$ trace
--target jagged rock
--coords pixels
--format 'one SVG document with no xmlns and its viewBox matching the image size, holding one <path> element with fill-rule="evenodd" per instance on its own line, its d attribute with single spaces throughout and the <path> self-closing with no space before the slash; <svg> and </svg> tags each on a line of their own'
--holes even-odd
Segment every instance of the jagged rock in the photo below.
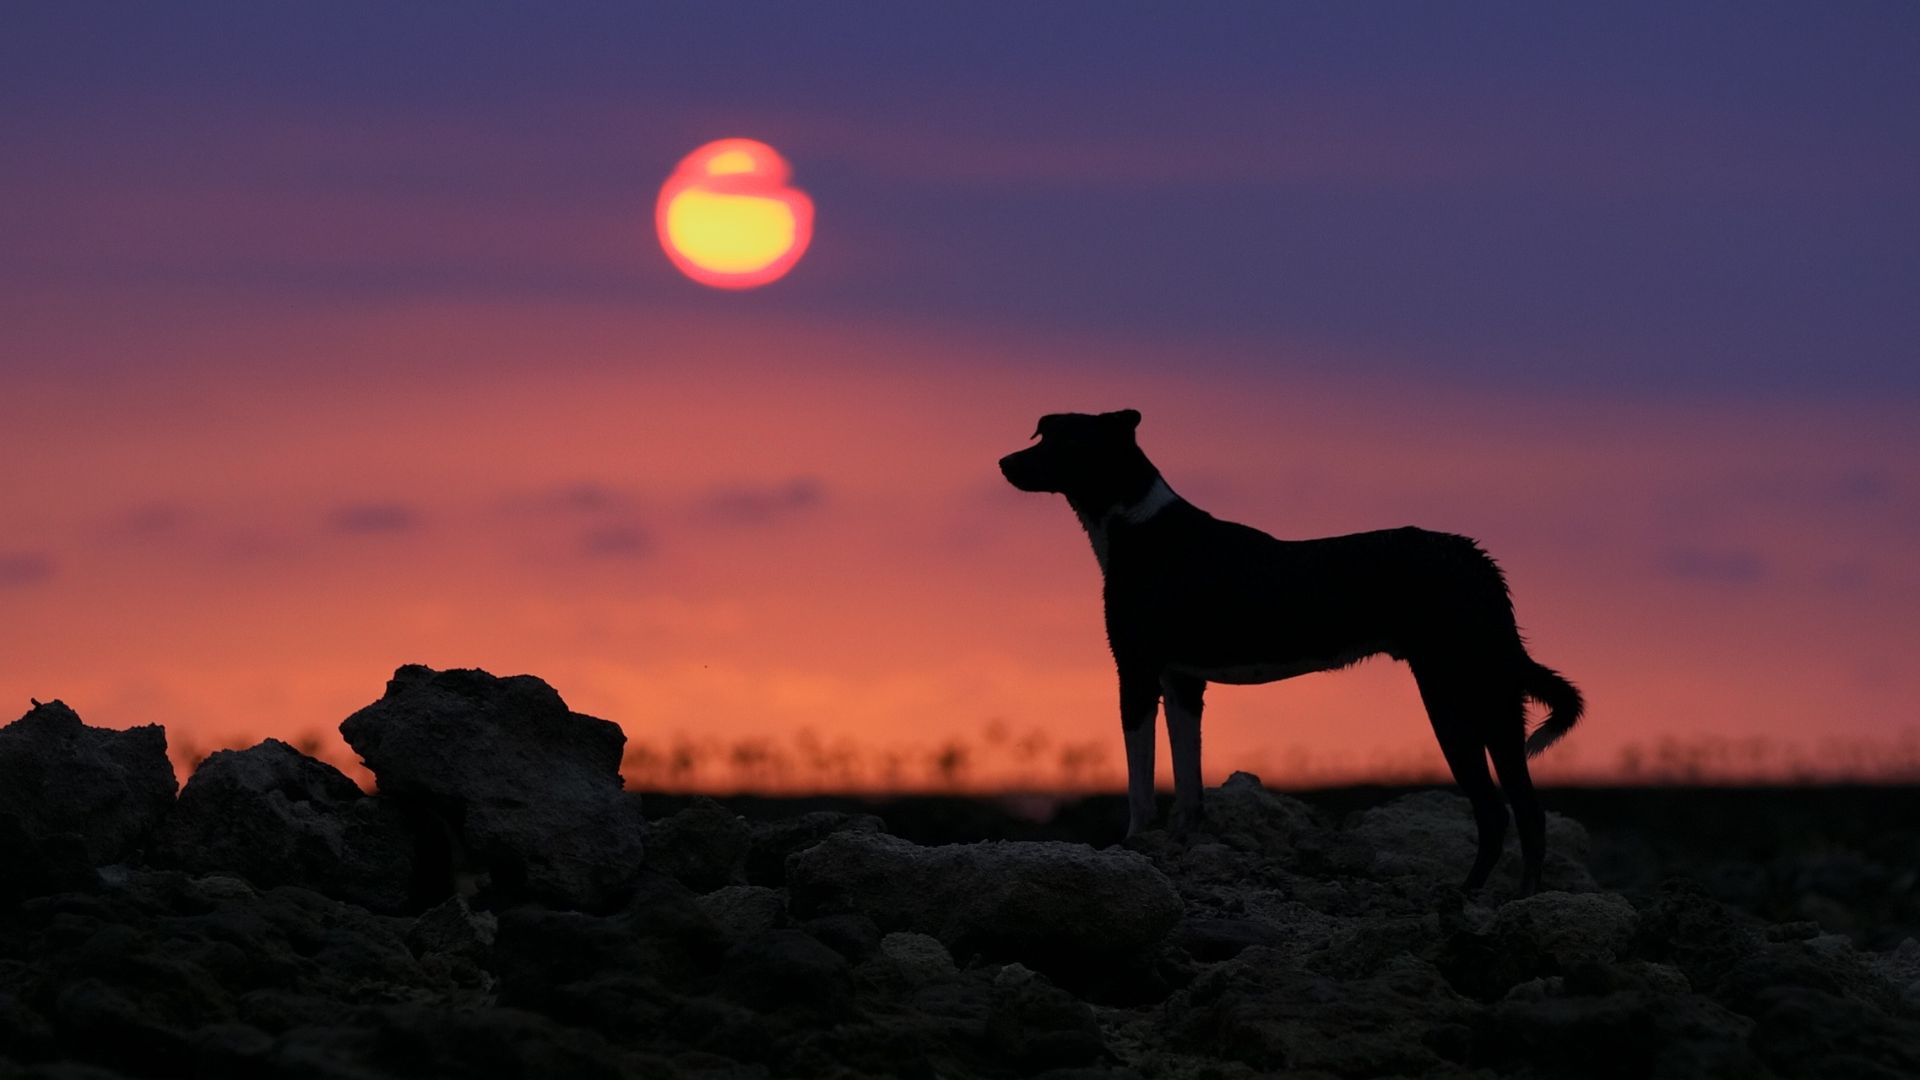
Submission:
<svg viewBox="0 0 1920 1080">
<path fill-rule="evenodd" d="M 1370 845 L 1376 853 L 1369 875 L 1381 877 L 1410 877 L 1446 881 L 1463 879 L 1477 852 L 1477 829 L 1468 799 L 1454 793 L 1436 790 L 1406 795 L 1359 813 L 1346 832 Z M 1548 890 L 1593 891 L 1598 888 L 1584 862 L 1591 843 L 1585 827 L 1561 814 L 1547 813 L 1547 854 L 1541 882 Z M 1510 890 L 1518 872 L 1519 853 L 1516 829 L 1507 828 L 1505 853 L 1488 886 L 1496 890 Z"/>
<path fill-rule="evenodd" d="M 752 834 L 745 821 L 709 798 L 700 798 L 681 811 L 650 823 L 646 843 L 648 864 L 672 876 L 697 893 L 709 892 L 724 886 L 746 884 L 745 867 Z"/>
<path fill-rule="evenodd" d="M 416 871 L 416 846 L 413 828 L 401 810 L 387 801 L 369 797 L 335 767 L 305 755 L 284 742 L 270 738 L 248 749 L 217 751 L 200 764 L 150 842 L 145 855 L 153 865 L 200 874 L 232 871 L 259 888 L 296 884 L 377 911 L 397 911 L 408 905 Z"/>
<path fill-rule="evenodd" d="M 625 737 L 616 724 L 570 711 L 554 689 L 533 676 L 496 677 L 479 670 L 438 671 L 412 664 L 397 670 L 383 697 L 342 722 L 340 731 L 377 777 L 381 796 L 405 802 L 437 817 L 454 836 L 464 857 L 490 874 L 492 887 L 508 895 L 521 892 L 550 903 L 587 910 L 607 910 L 619 905 L 641 866 L 645 826 L 636 798 L 623 791 L 618 769 Z"/>
<path fill-rule="evenodd" d="M 1220 787 L 1206 790 L 1204 804 L 1205 830 L 1232 848 L 1278 856 L 1291 851 L 1296 835 L 1318 828 L 1312 809 L 1296 799 L 1269 791 L 1263 787 L 1258 776 L 1245 772 L 1234 772 Z"/>
<path fill-rule="evenodd" d="M 416 956 L 435 954 L 454 955 L 477 961 L 484 960 L 489 953 L 498 929 L 498 918 L 495 913 L 485 911 L 475 912 L 464 897 L 453 896 L 418 916 L 404 937 L 407 945 Z"/>
<path fill-rule="evenodd" d="M 860 911 L 841 911 L 818 915 L 804 921 L 800 928 L 854 963 L 864 961 L 876 951 L 883 936 L 883 930 L 873 918 Z"/>
<path fill-rule="evenodd" d="M 729 996 L 753 1008 L 764 1010 L 786 1008 L 829 1017 L 847 1012 L 852 991 L 849 962 L 843 955 L 799 929 L 767 930 L 733 947 L 723 960 L 722 985 Z"/>
<path fill-rule="evenodd" d="M 786 864 L 790 855 L 813 846 L 832 834 L 841 831 L 886 832 L 884 822 L 876 816 L 828 811 L 814 811 L 791 818 L 753 823 L 746 872 L 749 884 L 779 886 L 786 884 Z"/>
<path fill-rule="evenodd" d="M 1279 944 L 1286 939 L 1286 931 L 1264 921 L 1240 918 L 1201 918 L 1183 919 L 1176 935 L 1177 942 L 1197 959 L 1209 962 L 1229 959 L 1250 946 Z"/>
<path fill-rule="evenodd" d="M 1261 1070 L 1314 1070 L 1346 1076 L 1420 1075 L 1444 1071 L 1467 1059 L 1472 1042 L 1473 1003 L 1455 994 L 1433 966 L 1409 956 L 1371 976 L 1339 978 L 1298 968 L 1270 947 L 1252 946 L 1230 961 L 1211 967 L 1167 1003 L 1168 1035 L 1176 1047 L 1190 1048 Z"/>
<path fill-rule="evenodd" d="M 637 878 L 628 906 L 606 917 L 527 904 L 501 911 L 492 951 L 491 969 L 499 981 L 499 1000 L 503 1004 L 579 1019 L 608 1033 L 641 1030 L 666 1023 L 678 1005 L 668 986 L 705 983 L 717 970 L 729 943 L 683 885 L 649 868 Z"/>
<path fill-rule="evenodd" d="M 1894 949 L 1870 958 L 1868 962 L 1871 969 L 1895 990 L 1908 1008 L 1920 1014 L 1920 942 L 1910 937 L 1905 939 Z"/>
<path fill-rule="evenodd" d="M 730 936 L 737 938 L 750 937 L 781 925 L 786 920 L 786 900 L 783 890 L 751 885 L 723 887 L 697 897 L 695 902 L 715 924 Z"/>
<path fill-rule="evenodd" d="M 61 700 L 35 705 L 18 720 L 0 729 L 0 857 L 6 860 L 7 873 L 0 875 L 0 900 L 78 882 L 86 869 L 123 860 L 143 841 L 171 807 L 178 785 L 166 753 L 165 731 L 155 724 L 120 730 L 89 727 Z"/>
<path fill-rule="evenodd" d="M 1526 1068 L 1531 1075 L 1586 1077 L 1647 1077 L 1653 1080 L 1736 1080 L 1773 1075 L 1748 1047 L 1754 1023 L 1696 995 L 1660 995 L 1629 991 L 1602 995 L 1546 996 L 1531 1000 L 1506 1000 L 1475 1018 L 1472 1059 L 1507 1071 Z"/>
<path fill-rule="evenodd" d="M 1039 975 L 1011 964 L 996 979 L 994 994 L 984 1028 L 985 1039 L 1028 1075 L 1048 1070 L 1095 1063 L 1106 1056 L 1107 1048 L 1093 1010 L 1084 1002 Z"/>
<path fill-rule="evenodd" d="M 884 935 L 879 944 L 878 952 L 897 972 L 908 986 L 918 986 L 934 979 L 956 974 L 957 968 L 949 951 L 939 940 L 928 935 L 910 931 L 897 931 Z"/>
<path fill-rule="evenodd" d="M 787 871 L 795 911 L 856 910 L 871 916 L 884 930 L 910 929 L 934 935 L 960 955 L 973 950 L 1014 957 L 1101 956 L 1130 953 L 1161 939 L 1181 917 L 1181 902 L 1171 883 L 1145 858 L 1135 853 L 1059 842 L 1002 842 L 922 847 L 886 834 L 843 831 L 792 857 Z"/>
<path fill-rule="evenodd" d="M 1564 972 L 1584 963 L 1608 963 L 1625 952 L 1635 933 L 1638 916 L 1631 904 L 1616 894 L 1547 892 L 1505 903 L 1496 911 L 1489 933 L 1496 949 L 1511 953 L 1532 952 Z"/>
<path fill-rule="evenodd" d="M 1439 963 L 1457 990 L 1488 1000 L 1512 996 L 1517 987 L 1530 982 L 1578 974 L 1595 993 L 1651 984 L 1634 973 L 1608 968 L 1627 954 L 1635 939 L 1639 916 L 1628 902 L 1615 894 L 1549 892 L 1508 902 L 1497 909 L 1484 932 L 1461 930 L 1448 941 Z M 1685 983 L 1685 976 L 1674 969 L 1665 969 Z"/>
</svg>

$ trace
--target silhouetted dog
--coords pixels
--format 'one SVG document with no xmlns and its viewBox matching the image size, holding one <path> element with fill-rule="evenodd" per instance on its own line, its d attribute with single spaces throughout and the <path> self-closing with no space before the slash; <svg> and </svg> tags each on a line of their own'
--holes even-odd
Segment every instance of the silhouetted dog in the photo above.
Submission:
<svg viewBox="0 0 1920 1080">
<path fill-rule="evenodd" d="M 1478 853 L 1464 888 L 1483 885 L 1500 854 L 1507 816 L 1487 767 L 1489 755 L 1514 809 L 1523 850 L 1522 893 L 1537 891 L 1544 853 L 1545 818 L 1529 777 L 1527 760 L 1568 732 L 1583 711 L 1582 697 L 1570 682 L 1526 655 L 1502 572 L 1469 538 L 1410 527 L 1303 541 L 1282 541 L 1249 527 L 1213 518 L 1176 495 L 1136 444 L 1137 410 L 1098 414 L 1053 414 L 1040 418 L 1037 445 L 1000 459 L 1003 475 L 1021 491 L 1063 493 L 1089 535 L 1103 573 L 1106 626 L 1117 668 L 1129 777 L 1129 837 L 1148 827 L 1154 815 L 1154 717 L 1164 694 L 1176 789 L 1176 821 L 1187 827 L 1201 820 L 1200 723 L 1204 683 L 1254 684 L 1337 668 L 1381 652 L 1409 663 L 1448 766 L 1473 805 L 1478 827 Z M 1550 715 L 1529 738 L 1525 729 L 1525 698 L 1548 705 Z"/>
</svg>

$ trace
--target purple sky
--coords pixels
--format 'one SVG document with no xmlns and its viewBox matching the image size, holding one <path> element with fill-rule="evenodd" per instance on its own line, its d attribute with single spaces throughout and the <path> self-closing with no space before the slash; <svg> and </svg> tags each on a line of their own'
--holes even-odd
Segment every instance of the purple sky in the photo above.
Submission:
<svg viewBox="0 0 1920 1080">
<path fill-rule="evenodd" d="M 1624 5 L 1214 5 L 1177 12 L 1140 5 L 463 5 L 458 12 L 378 4 L 176 6 L 13 5 L 0 35 L 0 131 L 10 163 L 0 180 L 0 279 L 9 291 L 246 292 L 269 304 L 511 296 L 729 306 L 652 265 L 643 281 L 605 243 L 631 230 L 634 201 L 690 147 L 720 132 L 765 137 L 798 162 L 825 215 L 810 263 L 759 310 L 1110 334 L 1193 344 L 1195 366 L 1261 363 L 1259 344 L 1283 340 L 1318 344 L 1315 364 L 1617 395 L 1812 395 L 1879 400 L 1920 390 L 1920 10 L 1908 3 Z M 17 351 L 0 362 L 15 369 L 70 361 Z M 1209 341 L 1255 346 L 1215 362 Z"/>
</svg>

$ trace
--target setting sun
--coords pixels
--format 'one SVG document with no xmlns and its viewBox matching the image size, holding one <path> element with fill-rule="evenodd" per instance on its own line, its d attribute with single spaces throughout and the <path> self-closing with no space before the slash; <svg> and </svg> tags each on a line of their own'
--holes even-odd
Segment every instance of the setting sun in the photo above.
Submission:
<svg viewBox="0 0 1920 1080">
<path fill-rule="evenodd" d="M 792 172 L 786 160 L 765 143 L 736 137 L 706 144 L 684 158 L 661 189 L 656 216 L 660 242 L 675 265 L 693 281 L 718 288 L 745 289 L 767 284 L 785 275 L 805 252 L 811 237 L 813 209 L 809 196 L 788 184 Z"/>
</svg>

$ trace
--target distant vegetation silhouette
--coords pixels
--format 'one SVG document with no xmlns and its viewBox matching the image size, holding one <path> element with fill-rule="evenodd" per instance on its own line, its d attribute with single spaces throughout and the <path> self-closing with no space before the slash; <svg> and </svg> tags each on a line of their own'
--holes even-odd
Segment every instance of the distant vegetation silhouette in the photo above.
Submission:
<svg viewBox="0 0 1920 1080">
<path fill-rule="evenodd" d="M 825 738 L 808 728 L 787 736 L 759 735 L 728 739 L 679 732 L 629 737 L 621 770 L 630 789 L 718 794 L 1093 792 L 1122 791 L 1126 780 L 1123 764 L 1104 739 L 1062 741 L 1038 728 L 1017 730 L 1001 720 L 985 724 L 977 737 L 874 744 L 847 737 Z M 1610 755 L 1579 754 L 1576 741 L 1553 775 L 1556 784 L 1622 785 L 1920 783 L 1920 729 L 1881 739 L 1833 737 L 1804 742 L 1708 735 L 1629 743 Z M 1444 764 L 1430 746 L 1411 740 L 1401 747 L 1372 749 L 1364 756 L 1321 756 L 1302 746 L 1281 744 L 1247 754 L 1236 763 L 1276 788 L 1310 788 L 1361 784 L 1410 785 L 1449 782 Z M 281 737 L 302 752 L 325 760 L 370 789 L 371 777 L 335 732 L 313 729 Z M 206 743 L 185 732 L 169 731 L 170 757 L 183 778 L 213 751 L 252 745 L 258 738 L 233 737 Z"/>
</svg>

